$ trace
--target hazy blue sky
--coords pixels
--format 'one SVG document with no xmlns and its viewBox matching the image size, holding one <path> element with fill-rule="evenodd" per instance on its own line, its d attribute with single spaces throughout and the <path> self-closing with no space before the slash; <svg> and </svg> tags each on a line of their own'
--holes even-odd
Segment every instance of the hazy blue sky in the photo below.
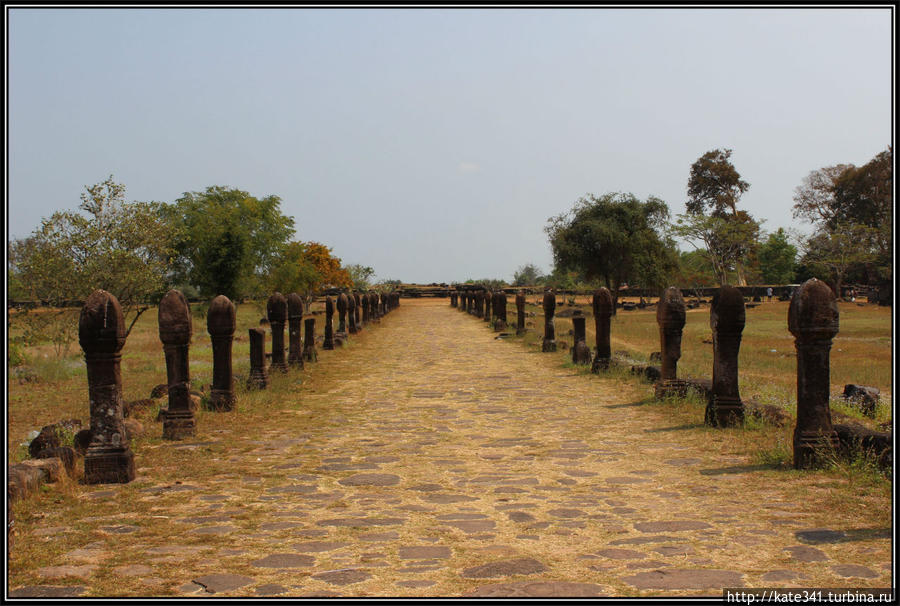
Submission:
<svg viewBox="0 0 900 606">
<path fill-rule="evenodd" d="M 689 165 L 711 148 L 732 148 L 734 165 L 751 186 L 739 205 L 766 222 L 763 228 L 806 227 L 791 219 L 792 191 L 811 170 L 838 163 L 863 164 L 892 143 L 892 12 L 888 9 L 645 9 L 459 10 L 42 9 L 8 8 L 8 236 L 25 237 L 55 210 L 77 208 L 83 187 L 112 175 L 126 186 L 128 200 L 173 201 L 183 193 L 219 184 L 282 198 L 282 210 L 296 219 L 297 239 L 321 241 L 345 262 L 371 265 L 379 278 L 421 282 L 511 277 L 518 267 L 530 261 L 549 271 L 553 261 L 543 228 L 548 218 L 568 210 L 582 194 L 621 191 L 664 199 L 674 214 L 683 212 Z"/>
</svg>

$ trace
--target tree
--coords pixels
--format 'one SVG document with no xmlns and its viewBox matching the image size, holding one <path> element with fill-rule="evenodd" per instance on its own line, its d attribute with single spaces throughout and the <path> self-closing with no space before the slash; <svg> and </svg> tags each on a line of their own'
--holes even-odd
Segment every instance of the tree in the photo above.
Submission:
<svg viewBox="0 0 900 606">
<path fill-rule="evenodd" d="M 807 242 L 803 263 L 810 269 L 819 275 L 826 276 L 836 295 L 840 297 L 841 289 L 846 275 L 854 265 L 864 265 L 876 258 L 872 250 L 874 241 L 878 236 L 875 228 L 855 223 L 838 223 L 834 229 L 820 229 Z"/>
<path fill-rule="evenodd" d="M 802 184 L 795 189 L 794 197 L 793 217 L 804 219 L 811 223 L 832 224 L 837 219 L 838 211 L 834 193 L 835 182 L 846 170 L 854 166 L 849 164 L 838 164 L 810 172 L 804 179 Z"/>
<path fill-rule="evenodd" d="M 281 214 L 279 197 L 272 195 L 259 199 L 242 190 L 211 185 L 203 192 L 187 192 L 166 209 L 171 225 L 179 227 L 176 242 L 178 258 L 174 266 L 175 280 L 195 286 L 205 298 L 221 294 L 236 300 L 246 295 L 260 296 L 265 293 L 269 272 L 279 263 L 294 229 L 293 219 Z"/>
<path fill-rule="evenodd" d="M 529 263 L 519 267 L 515 273 L 513 282 L 514 286 L 525 286 L 538 284 L 541 277 L 540 270 L 533 264 Z"/>
<path fill-rule="evenodd" d="M 626 284 L 654 288 L 662 288 L 677 267 L 674 242 L 666 235 L 665 228 L 669 215 L 665 202 L 652 196 L 643 203 L 631 193 L 608 193 L 598 198 L 590 194 L 577 200 L 571 211 L 549 219 L 546 227 L 553 253 L 555 265 L 554 275 L 571 271 L 582 275 L 586 281 L 602 280 L 616 299 L 621 285 Z"/>
<path fill-rule="evenodd" d="M 769 234 L 765 242 L 760 245 L 758 251 L 758 258 L 763 281 L 767 284 L 785 284 L 793 282 L 796 268 L 797 248 L 789 242 L 787 233 L 783 228 L 779 228 L 776 232 Z"/>
<path fill-rule="evenodd" d="M 738 211 L 737 206 L 740 196 L 749 189 L 749 184 L 742 179 L 730 160 L 732 149 L 715 149 L 704 154 L 691 166 L 687 189 L 689 199 L 686 203 L 687 215 L 682 221 L 682 229 L 693 233 L 693 238 L 702 240 L 717 275 L 724 281 L 724 268 L 731 265 L 736 272 L 738 285 L 745 285 L 744 259 L 753 252 L 753 245 L 757 239 L 759 226 L 746 211 Z M 700 220 L 705 216 L 709 221 Z"/>
<path fill-rule="evenodd" d="M 146 202 L 124 202 L 125 187 L 110 176 L 104 182 L 87 187 L 79 207 L 84 214 L 68 211 L 57 212 L 42 222 L 29 238 L 14 245 L 15 267 L 18 282 L 31 299 L 53 307 L 62 307 L 73 302 L 83 300 L 96 289 L 103 289 L 115 295 L 122 306 L 130 331 L 139 316 L 161 297 L 167 287 L 167 271 L 174 252 L 172 231 L 163 216 L 161 204 Z"/>
<path fill-rule="evenodd" d="M 718 284 L 716 276 L 711 270 L 711 267 L 705 250 L 693 250 L 681 252 L 678 261 L 678 283 L 686 287 L 695 288 L 713 286 Z"/>
<path fill-rule="evenodd" d="M 719 284 L 723 285 L 729 283 L 729 275 L 734 273 L 738 284 L 745 283 L 744 270 L 745 261 L 755 255 L 755 245 L 758 240 L 760 224 L 744 211 L 739 211 L 735 217 L 711 216 L 689 213 L 677 216 L 676 224 L 672 229 L 673 234 L 685 239 L 694 246 L 697 251 L 705 257 L 712 268 Z"/>
<path fill-rule="evenodd" d="M 350 264 L 345 268 L 349 275 L 351 280 L 353 289 L 358 290 L 366 290 L 369 288 L 370 282 L 375 273 L 374 268 L 367 266 L 363 266 L 359 264 Z"/>
<path fill-rule="evenodd" d="M 317 269 L 306 256 L 306 248 L 302 242 L 290 242 L 285 247 L 279 260 L 270 270 L 267 281 L 267 292 L 279 292 L 287 294 L 293 292 L 310 295 L 322 280 Z"/>
<path fill-rule="evenodd" d="M 301 243 L 303 247 L 303 257 L 317 272 L 316 280 L 311 286 L 311 290 L 318 290 L 327 287 L 348 288 L 352 286 L 352 278 L 348 271 L 341 266 L 341 259 L 331 255 L 331 249 L 317 242 Z"/>
</svg>

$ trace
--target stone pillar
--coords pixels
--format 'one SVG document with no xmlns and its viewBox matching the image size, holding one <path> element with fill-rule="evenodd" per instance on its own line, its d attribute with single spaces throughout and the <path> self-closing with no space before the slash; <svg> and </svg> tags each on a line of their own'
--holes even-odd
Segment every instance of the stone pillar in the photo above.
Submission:
<svg viewBox="0 0 900 606">
<path fill-rule="evenodd" d="M 490 325 L 492 321 L 493 301 L 493 293 L 489 290 L 485 290 L 484 294 L 483 305 L 484 303 L 483 312 L 483 317 L 486 322 Z"/>
<path fill-rule="evenodd" d="M 591 364 L 591 355 L 590 350 L 586 344 L 586 338 L 585 317 L 581 316 L 573 316 L 572 320 L 573 324 L 574 343 L 572 349 L 572 359 L 574 364 Z"/>
<path fill-rule="evenodd" d="M 354 295 L 351 293 L 347 295 L 346 294 L 348 303 L 347 306 L 347 310 L 349 329 L 349 334 L 358 334 L 358 329 L 356 319 L 356 303 Z"/>
<path fill-rule="evenodd" d="M 670 395 L 684 395 L 686 391 L 686 385 L 677 379 L 677 362 L 681 355 L 681 337 L 686 318 L 686 307 L 680 289 L 673 287 L 669 287 L 662 293 L 657 306 L 657 322 L 659 326 L 661 346 L 661 377 L 656 386 L 655 392 L 657 399 Z"/>
<path fill-rule="evenodd" d="M 592 304 L 595 323 L 596 353 L 592 366 L 592 372 L 597 373 L 608 368 L 611 360 L 610 327 L 610 323 L 614 308 L 612 297 L 607 288 L 603 287 L 594 292 Z"/>
<path fill-rule="evenodd" d="M 356 324 L 357 330 L 362 330 L 363 326 L 362 321 L 362 300 L 359 293 L 353 293 L 352 296 L 355 302 L 355 314 Z"/>
<path fill-rule="evenodd" d="M 284 329 L 287 318 L 287 302 L 284 296 L 280 293 L 276 292 L 268 299 L 267 306 L 267 315 L 269 322 L 272 335 L 272 355 L 270 368 L 282 372 L 287 372 L 287 364 L 285 359 L 284 346 Z"/>
<path fill-rule="evenodd" d="M 730 426 L 743 424 L 744 411 L 739 392 L 738 377 L 738 358 L 743 329 L 745 325 L 745 310 L 743 296 L 737 288 L 726 285 L 719 288 L 713 296 L 710 313 L 710 325 L 712 332 L 714 361 L 713 366 L 712 393 L 707 405 L 705 417 L 706 424 L 713 426 Z"/>
<path fill-rule="evenodd" d="M 315 344 L 315 318 L 308 318 L 304 320 L 305 331 L 304 340 L 304 349 L 303 354 L 306 361 L 317 362 L 317 352 Z"/>
<path fill-rule="evenodd" d="M 525 295 L 522 291 L 518 291 L 515 299 L 517 311 L 517 315 L 516 332 L 517 336 L 521 336 L 525 334 L 526 330 L 525 325 L 525 305 L 526 299 Z"/>
<path fill-rule="evenodd" d="M 207 328 L 211 338 L 213 354 L 213 381 L 211 389 L 209 408 L 215 411 L 232 411 L 235 403 L 232 363 L 232 347 L 236 321 L 235 308 L 232 302 L 224 295 L 219 295 L 211 301 L 207 315 Z"/>
<path fill-rule="evenodd" d="M 494 329 L 497 333 L 507 329 L 507 294 L 503 291 L 499 291 L 494 294 Z"/>
<path fill-rule="evenodd" d="M 373 321 L 378 322 L 380 318 L 377 307 L 378 299 L 377 293 L 371 292 L 368 294 L 369 300 L 370 317 Z"/>
<path fill-rule="evenodd" d="M 296 293 L 290 293 L 287 297 L 289 332 L 289 346 L 288 365 L 303 368 L 302 345 L 302 330 L 303 308 L 302 298 Z"/>
<path fill-rule="evenodd" d="M 265 364 L 265 333 L 264 329 L 252 328 L 249 331 L 250 357 L 250 369 L 247 384 L 247 389 L 265 389 L 268 384 L 268 376 Z"/>
<path fill-rule="evenodd" d="M 832 290 L 826 283 L 813 278 L 807 281 L 797 289 L 791 299 L 788 317 L 788 328 L 795 338 L 797 354 L 797 422 L 794 433 L 793 443 L 795 468 L 806 468 L 816 466 L 822 450 L 834 452 L 838 445 L 837 435 L 832 425 L 829 402 L 830 392 L 830 352 L 833 338 L 839 331 L 839 313 L 836 299 Z"/>
<path fill-rule="evenodd" d="M 345 293 L 341 293 L 337 298 L 337 308 L 339 316 L 339 324 L 337 332 L 341 336 L 345 338 L 346 336 L 346 317 L 348 306 L 348 299 Z"/>
<path fill-rule="evenodd" d="M 544 295 L 543 299 L 544 319 L 544 337 L 542 345 L 542 352 L 552 352 L 556 351 L 557 347 L 555 339 L 555 327 L 553 321 L 553 317 L 555 312 L 556 302 L 556 297 L 552 290 L 547 290 Z"/>
<path fill-rule="evenodd" d="M 455 292 L 451 292 L 450 295 L 450 306 L 454 308 L 458 307 L 457 306 L 457 293 Z"/>
<path fill-rule="evenodd" d="M 325 302 L 325 318 L 324 331 L 323 350 L 334 350 L 335 348 L 333 329 L 334 299 L 330 296 L 327 296 Z"/>
<path fill-rule="evenodd" d="M 81 311 L 79 322 L 79 342 L 84 352 L 89 389 L 91 440 L 84 458 L 84 480 L 85 484 L 126 483 L 135 478 L 134 458 L 125 434 L 120 366 L 121 350 L 125 343 L 126 333 L 124 317 L 119 303 L 113 295 L 103 290 L 96 290 L 88 297 Z"/>
<path fill-rule="evenodd" d="M 483 318 L 484 312 L 484 292 L 485 291 L 481 290 L 476 291 L 474 296 L 475 300 L 475 306 L 474 315 L 479 318 Z"/>
<path fill-rule="evenodd" d="M 369 310 L 369 300 L 367 294 L 363 293 L 358 300 L 360 306 L 362 310 L 362 322 L 364 325 L 370 323 Z"/>
<path fill-rule="evenodd" d="M 189 365 L 189 345 L 192 333 L 192 319 L 188 303 L 181 292 L 173 289 L 164 296 L 159 305 L 159 334 L 165 354 L 168 384 L 168 407 L 163 426 L 163 438 L 178 440 L 195 435 L 195 419 L 191 409 Z"/>
</svg>

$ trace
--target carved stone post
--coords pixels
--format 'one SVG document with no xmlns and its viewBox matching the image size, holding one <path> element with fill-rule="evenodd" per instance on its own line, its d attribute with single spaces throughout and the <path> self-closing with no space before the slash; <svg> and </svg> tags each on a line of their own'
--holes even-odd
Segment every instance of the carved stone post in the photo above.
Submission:
<svg viewBox="0 0 900 606">
<path fill-rule="evenodd" d="M 164 296 L 159 305 L 159 335 L 164 347 L 168 382 L 168 407 L 163 426 L 163 438 L 177 440 L 195 435 L 195 420 L 190 405 L 189 346 L 192 333 L 192 319 L 188 303 L 181 292 L 173 289 Z"/>
<path fill-rule="evenodd" d="M 656 397 L 660 398 L 670 395 L 684 395 L 686 388 L 684 382 L 677 379 L 677 362 L 681 355 L 681 340 L 683 328 L 686 320 L 686 307 L 680 289 L 673 287 L 669 287 L 662 293 L 657 306 L 657 322 L 659 326 L 661 345 L 661 377 L 655 388 Z"/>
<path fill-rule="evenodd" d="M 738 377 L 738 358 L 743 329 L 745 325 L 745 310 L 743 296 L 736 287 L 725 285 L 718 289 L 711 300 L 710 323 L 713 335 L 713 376 L 712 393 L 706 409 L 705 423 L 712 426 L 727 426 L 740 425 L 744 419 L 744 411 L 739 392 Z"/>
<path fill-rule="evenodd" d="M 232 363 L 232 347 L 235 328 L 235 309 L 233 304 L 225 295 L 219 295 L 211 301 L 207 315 L 207 328 L 211 338 L 213 353 L 213 381 L 211 390 L 209 407 L 215 411 L 232 411 L 235 403 Z"/>
<path fill-rule="evenodd" d="M 378 322 L 380 318 L 380 314 L 378 312 L 378 296 L 376 292 L 372 292 L 368 294 L 369 298 L 370 316 L 375 322 Z"/>
<path fill-rule="evenodd" d="M 451 292 L 450 295 L 450 305 L 453 309 L 457 307 L 457 293 L 455 292 Z"/>
<path fill-rule="evenodd" d="M 289 332 L 289 346 L 288 365 L 303 368 L 302 345 L 302 330 L 303 308 L 302 298 L 296 293 L 290 293 L 287 297 Z"/>
<path fill-rule="evenodd" d="M 515 299 L 517 311 L 517 315 L 516 332 L 517 336 L 524 335 L 526 331 L 525 324 L 525 304 L 526 300 L 525 295 L 522 291 L 518 291 Z"/>
<path fill-rule="evenodd" d="M 357 310 L 356 307 L 356 301 L 354 295 L 351 293 L 347 295 L 346 294 L 348 303 L 347 306 L 347 312 L 349 323 L 349 334 L 357 334 L 358 330 L 357 328 L 356 315 Z"/>
<path fill-rule="evenodd" d="M 791 299 L 788 318 L 788 328 L 795 338 L 797 354 L 797 422 L 794 433 L 793 443 L 795 468 L 806 468 L 815 466 L 823 449 L 836 449 L 838 445 L 837 435 L 832 426 L 829 401 L 830 393 L 830 352 L 833 338 L 839 331 L 839 313 L 836 299 L 832 289 L 825 283 L 814 278 L 807 281 L 797 289 Z"/>
<path fill-rule="evenodd" d="M 317 362 L 317 352 L 315 344 L 315 318 L 308 318 L 304 320 L 305 331 L 304 338 L 304 349 L 303 354 L 306 361 Z"/>
<path fill-rule="evenodd" d="M 555 337 L 555 327 L 553 321 L 553 317 L 555 312 L 556 302 L 556 297 L 552 290 L 547 290 L 544 295 L 543 299 L 544 319 L 544 337 L 542 345 L 542 352 L 554 352 L 557 348 Z"/>
<path fill-rule="evenodd" d="M 250 370 L 247 382 L 247 389 L 265 389 L 268 384 L 268 375 L 265 364 L 265 330 L 257 328 L 250 328 L 249 333 L 250 355 Z"/>
<path fill-rule="evenodd" d="M 287 318 L 287 302 L 284 296 L 280 293 L 276 292 L 268 299 L 267 306 L 267 314 L 272 335 L 272 356 L 270 368 L 282 372 L 287 372 L 287 365 L 285 360 L 284 345 L 284 329 Z"/>
<path fill-rule="evenodd" d="M 612 297 L 607 288 L 603 287 L 594 292 L 592 301 L 596 336 L 596 354 L 592 366 L 592 372 L 597 373 L 608 368 L 611 360 L 610 327 L 610 322 L 614 307 Z"/>
<path fill-rule="evenodd" d="M 479 318 L 483 318 L 484 312 L 484 290 L 479 290 L 475 292 L 475 306 L 474 315 Z"/>
<path fill-rule="evenodd" d="M 323 348 L 325 350 L 334 350 L 335 346 L 334 340 L 333 329 L 334 299 L 330 296 L 327 296 L 325 302 L 325 318 Z"/>
<path fill-rule="evenodd" d="M 348 306 L 348 299 L 345 293 L 341 293 L 337 298 L 337 307 L 339 318 L 338 335 L 344 338 L 346 337 L 346 317 Z"/>
<path fill-rule="evenodd" d="M 497 333 L 507 329 L 507 294 L 503 291 L 499 291 L 494 294 L 494 329 Z"/>
<path fill-rule="evenodd" d="M 370 323 L 369 310 L 369 300 L 367 294 L 363 293 L 362 295 L 358 295 L 359 297 L 358 301 L 360 306 L 362 310 L 362 322 L 364 325 Z"/>
<path fill-rule="evenodd" d="M 585 317 L 581 316 L 572 316 L 574 340 L 572 351 L 572 359 L 574 364 L 591 364 L 591 355 L 590 350 L 586 344 L 586 338 Z"/>
<path fill-rule="evenodd" d="M 79 322 L 79 342 L 84 352 L 89 387 L 91 440 L 84 458 L 84 480 L 86 484 L 127 483 L 135 478 L 134 458 L 125 435 L 120 365 L 121 351 L 126 339 L 126 331 L 124 317 L 119 303 L 113 295 L 103 290 L 96 290 L 88 297 L 81 311 Z"/>
<path fill-rule="evenodd" d="M 362 321 L 362 300 L 359 293 L 353 293 L 352 296 L 355 302 L 355 317 L 357 330 L 362 330 L 363 326 Z"/>
<path fill-rule="evenodd" d="M 485 290 L 483 302 L 484 306 L 483 319 L 490 325 L 492 320 L 493 302 L 493 293 L 489 290 Z"/>
</svg>

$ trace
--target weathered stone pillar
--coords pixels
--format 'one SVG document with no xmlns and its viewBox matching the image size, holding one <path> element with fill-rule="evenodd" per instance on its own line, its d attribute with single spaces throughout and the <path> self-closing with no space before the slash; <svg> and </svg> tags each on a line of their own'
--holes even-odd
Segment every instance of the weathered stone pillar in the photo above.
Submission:
<svg viewBox="0 0 900 606">
<path fill-rule="evenodd" d="M 287 302 L 284 296 L 280 293 L 276 292 L 268 299 L 267 306 L 267 315 L 269 322 L 272 335 L 272 355 L 270 368 L 282 372 L 287 372 L 287 365 L 285 360 L 284 345 L 284 329 L 287 318 Z"/>
<path fill-rule="evenodd" d="M 524 335 L 526 331 L 525 322 L 525 305 L 526 299 L 525 295 L 522 291 L 518 291 L 515 299 L 517 311 L 517 315 L 516 332 L 517 336 Z"/>
<path fill-rule="evenodd" d="M 325 302 L 325 318 L 323 348 L 325 350 L 334 350 L 335 346 L 334 340 L 333 329 L 334 299 L 330 296 L 327 296 Z"/>
<path fill-rule="evenodd" d="M 351 292 L 347 297 L 348 304 L 347 309 L 349 328 L 349 334 L 358 334 L 358 329 L 356 319 L 356 301 L 354 296 Z"/>
<path fill-rule="evenodd" d="M 503 291 L 499 291 L 494 294 L 494 299 L 493 303 L 494 307 L 494 329 L 497 333 L 507 329 L 507 294 Z"/>
<path fill-rule="evenodd" d="M 232 346 L 236 323 L 235 308 L 232 302 L 224 295 L 219 295 L 211 301 L 207 315 L 207 328 L 211 338 L 213 354 L 213 379 L 210 396 L 209 409 L 216 411 L 232 411 L 235 403 L 232 363 Z"/>
<path fill-rule="evenodd" d="M 317 362 L 317 352 L 315 344 L 315 318 L 308 318 L 304 320 L 305 331 L 304 338 L 304 350 L 303 352 L 305 361 Z"/>
<path fill-rule="evenodd" d="M 450 306 L 454 308 L 458 307 L 457 306 L 457 293 L 455 292 L 450 292 Z"/>
<path fill-rule="evenodd" d="M 361 297 L 359 293 L 353 293 L 353 297 L 355 302 L 355 314 L 356 324 L 357 330 L 362 330 L 363 326 L 362 321 L 362 301 Z"/>
<path fill-rule="evenodd" d="M 380 315 L 378 312 L 378 295 L 374 292 L 370 292 L 369 295 L 370 318 L 377 322 L 380 320 Z"/>
<path fill-rule="evenodd" d="M 493 294 L 491 290 L 485 290 L 484 293 L 483 303 L 484 305 L 483 317 L 486 322 L 490 325 L 492 321 L 493 301 Z"/>
<path fill-rule="evenodd" d="M 713 296 L 710 313 L 710 325 L 712 332 L 714 361 L 713 365 L 712 394 L 706 406 L 705 423 L 712 426 L 727 426 L 740 425 L 744 419 L 744 411 L 739 392 L 738 377 L 738 358 L 743 329 L 745 325 L 745 310 L 743 296 L 737 288 L 726 285 L 719 288 Z"/>
<path fill-rule="evenodd" d="M 124 317 L 119 303 L 113 295 L 103 290 L 96 290 L 88 297 L 81 311 L 79 322 L 79 342 L 84 352 L 89 388 L 91 440 L 84 458 L 84 480 L 86 484 L 127 483 L 135 478 L 134 458 L 125 434 L 120 366 L 121 350 L 125 343 L 126 333 Z"/>
<path fill-rule="evenodd" d="M 474 315 L 479 318 L 483 318 L 484 312 L 484 290 L 479 290 L 475 292 L 475 306 Z"/>
<path fill-rule="evenodd" d="M 362 321 L 364 325 L 370 323 L 369 310 L 369 300 L 367 294 L 363 293 L 358 300 L 360 306 L 362 310 Z"/>
<path fill-rule="evenodd" d="M 287 297 L 289 332 L 289 346 L 288 365 L 303 368 L 302 345 L 302 330 L 303 308 L 302 298 L 296 293 L 290 293 Z"/>
<path fill-rule="evenodd" d="M 164 348 L 167 371 L 168 387 L 168 407 L 163 426 L 163 438 L 177 440 L 195 435 L 195 419 L 191 409 L 189 365 L 189 345 L 192 333 L 192 320 L 189 305 L 181 292 L 173 289 L 164 296 L 159 305 L 159 335 Z"/>
<path fill-rule="evenodd" d="M 337 298 L 337 308 L 339 316 L 339 324 L 337 332 L 341 336 L 345 338 L 346 336 L 346 317 L 348 306 L 348 299 L 345 293 L 341 293 Z"/>
<path fill-rule="evenodd" d="M 839 313 L 836 299 L 832 290 L 825 283 L 814 278 L 807 281 L 797 289 L 791 299 L 788 318 L 788 328 L 795 338 L 797 354 L 797 420 L 793 441 L 795 468 L 815 467 L 821 454 L 834 451 L 838 445 L 837 435 L 832 425 L 829 402 L 830 394 L 830 352 L 833 337 L 839 332 Z"/>
<path fill-rule="evenodd" d="M 542 352 L 551 352 L 556 351 L 557 347 L 555 339 L 555 327 L 553 321 L 553 317 L 555 312 L 556 302 L 556 297 L 552 290 L 547 290 L 544 295 L 543 299 L 544 321 L 544 337 L 542 345 Z"/>
<path fill-rule="evenodd" d="M 591 364 L 591 353 L 589 348 L 586 344 L 586 336 L 585 317 L 581 316 L 572 316 L 574 341 L 572 349 L 572 359 L 574 364 Z"/>
<path fill-rule="evenodd" d="M 608 368 L 611 360 L 610 327 L 610 322 L 614 307 L 612 297 L 607 288 L 603 287 L 594 292 L 592 304 L 595 323 L 596 351 L 592 366 L 592 372 L 597 373 Z"/>
<path fill-rule="evenodd" d="M 247 389 L 265 389 L 268 384 L 268 375 L 265 364 L 265 333 L 264 329 L 252 328 L 249 331 L 250 357 L 250 369 L 247 384 Z"/>
<path fill-rule="evenodd" d="M 683 395 L 687 392 L 684 382 L 677 379 L 677 362 L 681 355 L 681 337 L 686 318 L 686 307 L 680 289 L 673 287 L 669 287 L 662 293 L 657 306 L 657 322 L 659 326 L 661 345 L 661 377 L 656 386 L 655 392 L 657 399 L 670 395 Z"/>
</svg>

